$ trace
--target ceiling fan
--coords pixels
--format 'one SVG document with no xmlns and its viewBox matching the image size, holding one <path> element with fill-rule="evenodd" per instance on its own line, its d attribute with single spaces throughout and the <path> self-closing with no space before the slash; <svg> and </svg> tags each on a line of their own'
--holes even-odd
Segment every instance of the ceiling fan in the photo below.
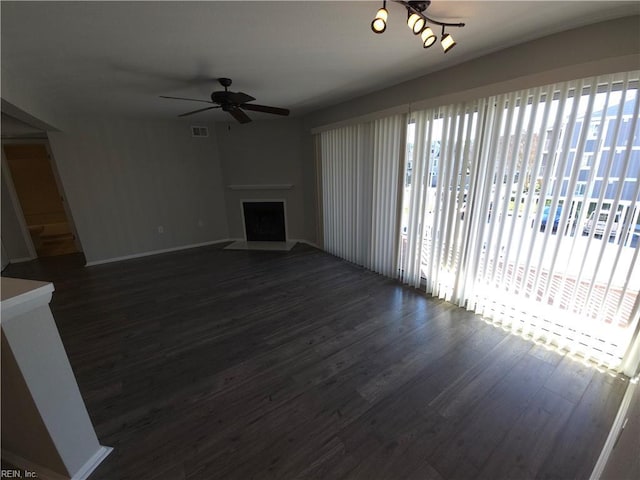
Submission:
<svg viewBox="0 0 640 480">
<path fill-rule="evenodd" d="M 187 116 L 212 109 L 220 108 L 224 111 L 229 113 L 240 123 L 247 123 L 252 120 L 243 110 L 247 110 L 286 116 L 290 113 L 288 109 L 281 108 L 248 103 L 256 99 L 255 98 L 242 92 L 232 92 L 227 89 L 232 84 L 232 80 L 228 78 L 219 78 L 218 81 L 224 87 L 224 91 L 216 91 L 211 93 L 211 100 L 205 100 L 179 97 L 165 96 L 160 96 L 160 98 L 194 101 L 207 103 L 215 105 L 181 114 L 179 117 Z"/>
</svg>

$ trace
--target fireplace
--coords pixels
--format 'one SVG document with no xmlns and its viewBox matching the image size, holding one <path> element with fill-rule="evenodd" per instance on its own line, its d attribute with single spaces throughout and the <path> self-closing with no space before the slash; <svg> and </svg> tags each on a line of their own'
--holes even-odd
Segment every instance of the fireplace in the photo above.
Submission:
<svg viewBox="0 0 640 480">
<path fill-rule="evenodd" d="M 284 201 L 242 201 L 242 209 L 244 222 L 246 242 L 286 242 L 286 233 L 285 210 Z"/>
</svg>

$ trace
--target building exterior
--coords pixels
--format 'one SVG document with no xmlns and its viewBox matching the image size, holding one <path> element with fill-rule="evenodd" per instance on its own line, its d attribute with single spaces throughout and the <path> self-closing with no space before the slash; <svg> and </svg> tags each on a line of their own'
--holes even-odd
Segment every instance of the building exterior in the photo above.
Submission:
<svg viewBox="0 0 640 480">
<path fill-rule="evenodd" d="M 634 232 L 640 233 L 640 184 L 640 121 L 636 121 L 632 132 L 636 99 L 635 95 L 621 104 L 613 105 L 605 110 L 595 111 L 590 117 L 590 121 L 584 117 L 576 119 L 569 144 L 569 152 L 565 166 L 555 164 L 562 155 L 555 155 L 553 168 L 555 172 L 564 171 L 560 182 L 553 182 L 553 187 L 560 185 L 560 204 L 571 201 L 571 212 L 570 219 L 577 230 L 587 234 L 595 223 L 593 217 L 604 212 L 599 218 L 608 221 L 608 210 L 616 206 L 617 215 L 610 215 L 612 224 L 611 234 L 626 243 L 631 242 Z M 547 159 L 552 130 L 548 130 L 544 146 L 545 150 L 544 154 Z M 563 138 L 567 125 L 565 121 L 558 146 L 565 143 Z M 581 141 L 581 133 L 584 128 L 588 128 L 586 137 Z M 600 212 L 596 212 L 599 201 L 603 201 Z M 629 226 L 626 232 L 621 231 L 624 224 Z M 552 191 L 547 193 L 548 197 L 554 195 Z M 574 225 L 582 220 L 582 225 Z M 587 210 L 583 213 L 583 204 Z M 584 148 L 579 144 L 584 141 Z M 584 152 L 577 158 L 580 151 Z"/>
</svg>

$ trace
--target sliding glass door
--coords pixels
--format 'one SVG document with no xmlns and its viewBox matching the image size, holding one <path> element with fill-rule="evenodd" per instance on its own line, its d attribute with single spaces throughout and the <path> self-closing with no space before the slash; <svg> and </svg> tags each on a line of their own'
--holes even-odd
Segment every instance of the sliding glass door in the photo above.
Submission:
<svg viewBox="0 0 640 480">
<path fill-rule="evenodd" d="M 620 364 L 637 324 L 640 281 L 637 258 L 640 233 L 640 134 L 637 74 L 599 78 L 515 92 L 479 101 L 413 113 L 409 123 L 401 216 L 399 276 L 403 281 L 471 309 L 505 328 L 557 346 L 613 368 Z"/>
</svg>

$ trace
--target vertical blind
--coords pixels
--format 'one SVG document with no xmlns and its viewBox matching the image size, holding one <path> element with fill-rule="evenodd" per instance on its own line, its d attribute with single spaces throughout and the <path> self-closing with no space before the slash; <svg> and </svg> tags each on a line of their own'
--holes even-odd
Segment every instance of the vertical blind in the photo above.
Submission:
<svg viewBox="0 0 640 480">
<path fill-rule="evenodd" d="M 603 77 L 509 93 L 476 102 L 418 112 L 413 115 L 407 169 L 412 175 L 404 190 L 400 279 L 476 312 L 502 327 L 564 349 L 610 367 L 619 367 L 638 326 L 638 293 L 640 278 L 637 265 L 638 251 L 640 184 L 640 129 L 638 111 L 636 72 L 619 77 Z"/>
<path fill-rule="evenodd" d="M 324 244 L 327 251 L 477 312 L 503 328 L 556 346 L 609 367 L 624 368 L 623 360 L 640 354 L 630 343 L 638 336 L 640 275 L 638 258 L 640 235 L 640 139 L 638 71 L 517 91 L 480 100 L 414 112 L 409 117 L 397 116 L 323 132 L 320 137 L 323 201 Z"/>
<path fill-rule="evenodd" d="M 329 252 L 387 276 L 395 276 L 398 235 L 397 230 L 397 210 L 399 191 L 399 180 L 401 160 L 405 142 L 405 118 L 401 114 L 374 121 L 323 132 L 320 139 L 322 169 L 324 249 Z"/>
</svg>

